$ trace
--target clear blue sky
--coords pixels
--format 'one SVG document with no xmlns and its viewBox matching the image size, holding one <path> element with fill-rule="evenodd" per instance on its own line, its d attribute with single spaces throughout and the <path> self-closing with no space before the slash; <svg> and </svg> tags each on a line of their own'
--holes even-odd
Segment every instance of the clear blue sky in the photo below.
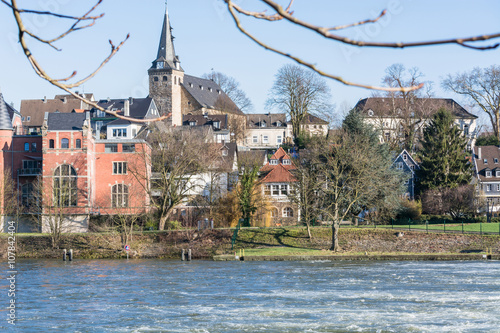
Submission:
<svg viewBox="0 0 500 333">
<path fill-rule="evenodd" d="M 57 52 L 31 41 L 32 49 L 46 69 L 56 77 L 64 77 L 77 69 L 80 76 L 91 71 L 108 54 L 108 38 L 117 43 L 129 33 L 131 37 L 121 51 L 98 75 L 79 90 L 93 93 L 99 98 L 145 97 L 147 93 L 147 71 L 156 55 L 163 18 L 165 4 L 164 0 L 105 0 L 99 11 L 106 14 L 93 28 L 75 33 L 57 44 L 63 51 Z M 348 23 L 374 17 L 384 8 L 393 8 L 389 15 L 380 23 L 348 30 L 346 35 L 373 41 L 410 41 L 469 36 L 500 32 L 500 0 L 443 0 L 437 1 L 417 0 L 295 0 L 294 12 L 297 17 L 328 26 Z M 237 31 L 221 0 L 169 0 L 168 5 L 177 53 L 187 74 L 198 76 L 213 70 L 222 72 L 237 79 L 254 104 L 254 112 L 265 112 L 264 103 L 277 71 L 282 65 L 291 61 L 261 48 Z M 349 79 L 369 84 L 379 84 L 386 68 L 394 63 L 402 63 L 408 67 L 416 66 L 426 75 L 425 79 L 434 81 L 437 97 L 454 97 L 461 103 L 463 99 L 441 90 L 440 81 L 446 74 L 469 70 L 476 66 L 485 67 L 499 63 L 500 49 L 491 51 L 477 51 L 453 45 L 415 48 L 400 50 L 350 47 L 329 41 L 284 22 L 270 23 L 243 18 L 245 26 L 266 42 L 316 63 L 326 70 Z M 35 76 L 16 41 L 15 23 L 9 9 L 0 3 L 1 46 L 0 51 L 0 87 L 7 102 L 13 102 L 18 110 L 22 99 L 51 98 L 61 92 Z M 359 99 L 371 96 L 371 91 L 345 86 L 332 81 L 330 85 L 333 103 L 353 106 Z M 41 5 L 46 2 L 59 11 L 75 14 L 81 13 L 95 2 L 89 1 L 52 0 L 33 2 L 36 9 L 46 9 Z M 49 37 L 67 26 L 45 18 L 27 17 L 26 22 L 43 36 Z M 266 7 L 255 0 L 239 0 L 242 6 L 256 10 Z M 28 5 L 33 1 L 22 1 Z"/>
</svg>

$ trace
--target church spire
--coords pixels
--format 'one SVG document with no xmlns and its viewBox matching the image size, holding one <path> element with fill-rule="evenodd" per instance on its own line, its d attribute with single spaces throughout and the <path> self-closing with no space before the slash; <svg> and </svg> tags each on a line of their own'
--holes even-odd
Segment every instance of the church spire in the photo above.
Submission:
<svg viewBox="0 0 500 333">
<path fill-rule="evenodd" d="M 165 3 L 165 15 L 159 44 L 157 56 L 156 60 L 153 63 L 153 68 L 159 69 L 168 68 L 179 70 L 183 70 L 180 67 L 180 62 L 178 58 L 175 53 L 174 42 L 173 44 L 172 28 L 170 24 L 170 19 L 169 19 L 167 3 Z"/>
</svg>

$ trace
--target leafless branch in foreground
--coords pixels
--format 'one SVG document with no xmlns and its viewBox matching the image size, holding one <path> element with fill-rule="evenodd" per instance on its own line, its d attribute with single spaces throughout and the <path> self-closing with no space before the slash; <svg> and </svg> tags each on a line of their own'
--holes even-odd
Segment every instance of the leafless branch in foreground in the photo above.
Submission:
<svg viewBox="0 0 500 333">
<path fill-rule="evenodd" d="M 59 49 L 53 44 L 76 31 L 82 30 L 93 26 L 98 19 L 102 18 L 105 14 L 93 15 L 92 14 L 104 0 L 100 0 L 84 14 L 81 16 L 74 16 L 46 11 L 39 11 L 28 9 L 23 9 L 18 6 L 17 0 L 0 0 L 0 2 L 11 8 L 18 27 L 18 39 L 24 53 L 31 65 L 37 75 L 51 84 L 65 91 L 76 98 L 97 109 L 119 118 L 135 122 L 148 122 L 162 120 L 169 118 L 170 114 L 153 119 L 137 119 L 121 115 L 114 111 L 105 109 L 94 102 L 75 92 L 70 89 L 80 86 L 95 76 L 113 57 L 121 48 L 130 36 L 129 33 L 125 39 L 116 46 L 110 39 L 110 53 L 100 64 L 97 69 L 78 81 L 71 83 L 67 82 L 76 77 L 77 72 L 75 71 L 68 77 L 61 79 L 55 79 L 45 71 L 32 52 L 29 46 L 26 36 L 29 36 L 39 42 L 59 51 Z M 21 14 L 30 14 L 51 16 L 60 19 L 72 21 L 72 25 L 64 32 L 53 38 L 43 38 L 26 27 Z"/>
<path fill-rule="evenodd" d="M 387 11 L 383 10 L 379 16 L 373 19 L 368 19 L 350 24 L 331 27 L 320 26 L 300 19 L 295 16 L 292 7 L 294 0 L 291 0 L 286 8 L 280 5 L 276 1 L 270 0 L 259 0 L 275 12 L 267 15 L 267 11 L 256 12 L 247 10 L 236 4 L 231 0 L 224 0 L 231 15 L 238 29 L 249 38 L 262 47 L 275 53 L 279 54 L 313 70 L 322 76 L 330 78 L 346 85 L 375 90 L 394 92 L 396 91 L 407 92 L 419 89 L 423 87 L 423 83 L 416 86 L 400 87 L 393 88 L 389 87 L 382 87 L 352 82 L 345 79 L 337 75 L 325 72 L 313 63 L 276 48 L 262 41 L 247 31 L 242 25 L 238 15 L 243 15 L 252 17 L 256 19 L 272 21 L 286 20 L 293 24 L 319 34 L 324 37 L 333 41 L 354 46 L 365 47 L 394 48 L 405 48 L 423 46 L 428 46 L 450 44 L 456 44 L 468 48 L 479 50 L 487 50 L 496 49 L 500 43 L 493 44 L 489 46 L 476 46 L 470 44 L 478 41 L 482 41 L 500 38 L 500 33 L 488 34 L 481 35 L 463 38 L 456 38 L 414 42 L 370 42 L 358 40 L 354 40 L 334 33 L 336 31 L 377 22 L 380 19 L 386 15 Z"/>
</svg>

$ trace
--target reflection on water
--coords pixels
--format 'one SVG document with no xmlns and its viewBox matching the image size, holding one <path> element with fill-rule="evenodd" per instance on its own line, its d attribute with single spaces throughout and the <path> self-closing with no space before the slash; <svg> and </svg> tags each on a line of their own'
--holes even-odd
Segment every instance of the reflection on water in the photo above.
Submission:
<svg viewBox="0 0 500 333">
<path fill-rule="evenodd" d="M 328 261 L 290 262 L 236 262 L 136 260 L 110 260 L 65 262 L 53 260 L 19 261 L 17 304 L 19 322 L 16 326 L 17 332 L 347 332 L 500 332 L 500 263 L 490 261 L 458 262 L 332 262 Z M 0 330 L 7 328 L 6 320 L 1 320 Z"/>
</svg>

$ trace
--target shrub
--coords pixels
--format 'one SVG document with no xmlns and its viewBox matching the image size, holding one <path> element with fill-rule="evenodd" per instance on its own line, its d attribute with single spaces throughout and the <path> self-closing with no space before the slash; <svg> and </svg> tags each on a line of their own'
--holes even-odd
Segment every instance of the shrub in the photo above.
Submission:
<svg viewBox="0 0 500 333">
<path fill-rule="evenodd" d="M 397 214 L 397 219 L 407 219 L 416 220 L 420 219 L 422 212 L 422 206 L 420 201 L 411 201 L 404 199 L 403 199 Z"/>
</svg>

